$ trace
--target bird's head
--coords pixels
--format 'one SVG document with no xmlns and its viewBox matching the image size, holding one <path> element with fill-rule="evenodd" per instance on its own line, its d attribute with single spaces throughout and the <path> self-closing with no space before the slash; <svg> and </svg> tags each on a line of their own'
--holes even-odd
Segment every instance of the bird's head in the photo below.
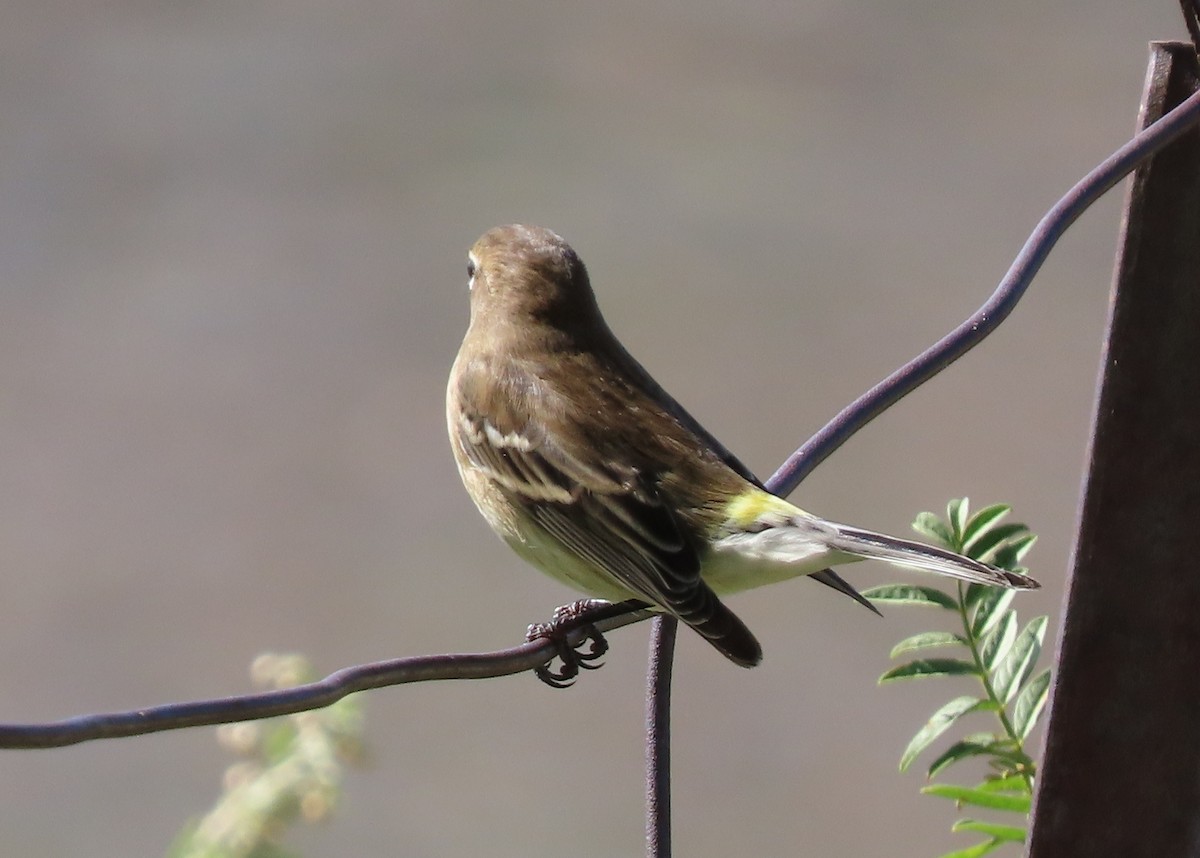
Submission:
<svg viewBox="0 0 1200 858">
<path fill-rule="evenodd" d="M 594 330 L 606 331 L 583 263 L 573 249 L 556 233 L 538 226 L 509 225 L 491 229 L 476 242 L 468 254 L 468 275 L 471 294 L 471 326 L 473 330 L 487 329 L 494 335 L 506 329 L 526 330 L 531 327 L 576 338 Z"/>
</svg>

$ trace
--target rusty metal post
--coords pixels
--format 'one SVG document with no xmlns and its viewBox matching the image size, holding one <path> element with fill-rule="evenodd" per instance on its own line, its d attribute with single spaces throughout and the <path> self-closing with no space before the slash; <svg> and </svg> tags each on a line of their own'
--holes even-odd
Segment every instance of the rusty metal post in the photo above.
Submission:
<svg viewBox="0 0 1200 858">
<path fill-rule="evenodd" d="M 1069 586 L 1045 748 L 1027 854 L 1033 858 L 1200 856 L 1200 130 L 1193 129 L 1137 171 L 1130 187 L 1112 298 L 1112 305 L 1079 532 Z M 1190 45 L 1155 44 L 1140 119 L 1144 128 L 1198 89 L 1196 54 Z"/>
</svg>

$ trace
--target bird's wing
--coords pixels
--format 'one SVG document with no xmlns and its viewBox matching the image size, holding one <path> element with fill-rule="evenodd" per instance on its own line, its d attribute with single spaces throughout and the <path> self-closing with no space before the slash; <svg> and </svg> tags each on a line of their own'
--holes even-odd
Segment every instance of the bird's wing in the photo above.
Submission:
<svg viewBox="0 0 1200 858">
<path fill-rule="evenodd" d="M 599 425 L 590 436 L 584 427 L 566 425 L 570 415 L 581 403 L 568 403 L 543 384 L 537 373 L 484 365 L 462 368 L 453 381 L 457 417 L 451 424 L 454 440 L 468 466 L 479 472 L 566 549 L 636 596 L 680 618 L 735 662 L 749 667 L 761 661 L 761 647 L 747 627 L 722 603 L 700 576 L 699 547 L 687 538 L 676 511 L 658 489 L 657 475 L 639 460 L 639 449 Z M 564 424 L 550 429 L 556 419 Z"/>
<path fill-rule="evenodd" d="M 461 377 L 457 390 L 459 416 L 452 427 L 457 445 L 469 466 L 480 472 L 566 549 L 640 599 L 661 607 L 689 625 L 735 662 L 749 667 L 761 661 L 761 648 L 751 632 L 717 597 L 701 577 L 698 548 L 685 537 L 676 513 L 656 488 L 653 474 L 642 473 L 634 464 L 614 460 L 613 445 L 594 443 L 595 439 L 576 439 L 572 450 L 566 432 L 551 433 L 521 408 L 519 391 L 496 397 L 495 376 L 488 385 L 475 386 Z M 554 412 L 547 395 L 541 401 Z"/>
<path fill-rule="evenodd" d="M 504 415 L 485 416 L 463 409 L 457 428 L 457 442 L 469 462 L 566 548 L 640 597 L 681 615 L 682 620 L 705 610 L 704 584 L 701 579 L 698 553 L 682 534 L 675 515 L 648 480 L 634 468 L 614 462 L 597 462 L 568 452 L 536 425 L 514 426 L 505 422 Z"/>
</svg>

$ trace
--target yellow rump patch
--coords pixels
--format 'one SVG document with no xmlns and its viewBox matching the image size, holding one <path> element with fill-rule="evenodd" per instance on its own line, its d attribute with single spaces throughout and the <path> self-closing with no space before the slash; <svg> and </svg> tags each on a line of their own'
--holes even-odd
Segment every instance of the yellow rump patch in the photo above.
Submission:
<svg viewBox="0 0 1200 858">
<path fill-rule="evenodd" d="M 732 500 L 726 508 L 726 514 L 730 522 L 737 527 L 746 528 L 766 517 L 775 516 L 789 517 L 804 512 L 787 501 L 755 487 L 744 492 Z"/>
</svg>

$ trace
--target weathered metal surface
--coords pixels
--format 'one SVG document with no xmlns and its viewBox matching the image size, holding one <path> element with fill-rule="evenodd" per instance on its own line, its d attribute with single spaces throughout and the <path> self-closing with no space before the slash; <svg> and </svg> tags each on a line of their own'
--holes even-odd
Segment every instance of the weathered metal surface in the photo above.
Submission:
<svg viewBox="0 0 1200 858">
<path fill-rule="evenodd" d="M 1130 188 L 1116 276 L 1077 545 L 1071 574 L 1028 855 L 1034 858 L 1200 856 L 1200 130 L 1194 129 L 1137 171 Z M 1197 59 L 1191 46 L 1155 44 L 1140 120 L 1143 128 L 1197 90 Z"/>
</svg>

